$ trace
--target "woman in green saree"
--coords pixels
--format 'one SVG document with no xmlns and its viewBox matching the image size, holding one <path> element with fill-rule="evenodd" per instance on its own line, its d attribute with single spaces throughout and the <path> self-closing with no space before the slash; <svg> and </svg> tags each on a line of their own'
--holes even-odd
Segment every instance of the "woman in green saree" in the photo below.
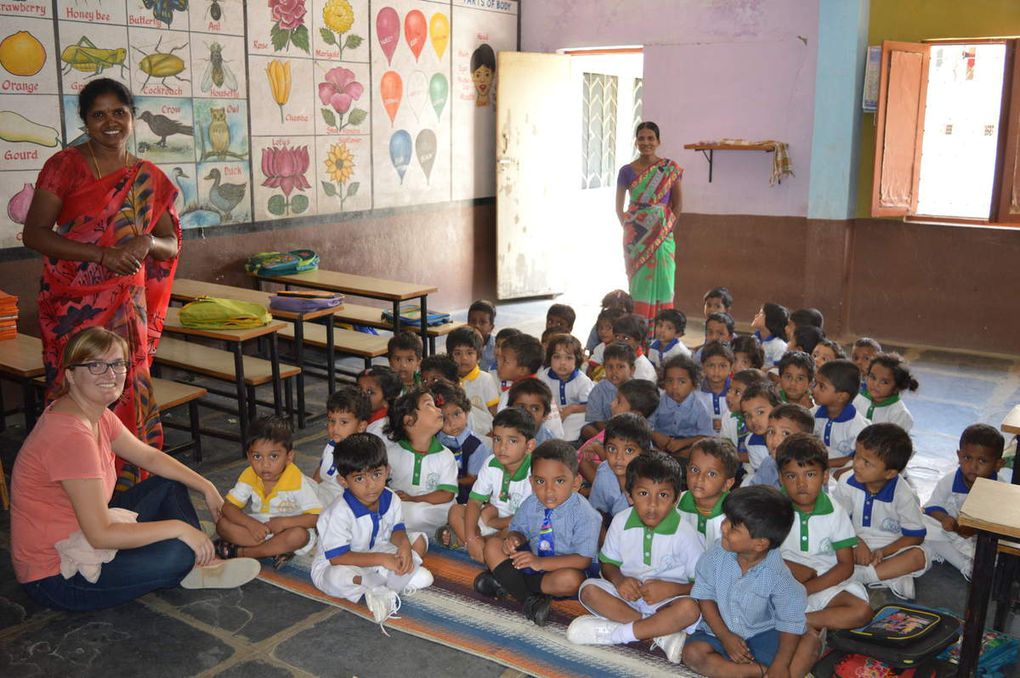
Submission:
<svg viewBox="0 0 1020 678">
<path fill-rule="evenodd" d="M 640 157 L 620 169 L 617 182 L 616 211 L 624 232 L 624 251 L 630 292 L 635 304 L 635 312 L 649 320 L 649 327 L 660 310 L 673 308 L 676 263 L 675 258 L 675 230 L 681 206 L 681 186 L 682 169 L 673 161 L 657 157 L 656 151 L 660 143 L 658 126 L 653 122 L 642 122 L 636 128 L 636 143 Z M 625 194 L 629 196 L 628 207 L 624 209 Z"/>
</svg>

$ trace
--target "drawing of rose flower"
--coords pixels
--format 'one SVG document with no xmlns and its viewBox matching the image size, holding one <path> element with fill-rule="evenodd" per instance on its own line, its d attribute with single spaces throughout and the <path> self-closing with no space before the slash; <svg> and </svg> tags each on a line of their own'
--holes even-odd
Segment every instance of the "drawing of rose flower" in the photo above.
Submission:
<svg viewBox="0 0 1020 678">
<path fill-rule="evenodd" d="M 356 195 L 359 187 L 359 182 L 352 182 L 344 186 L 352 176 L 355 166 L 353 157 L 345 143 L 336 143 L 331 145 L 329 153 L 324 163 L 328 176 L 338 185 L 325 181 L 321 182 L 324 193 L 331 197 L 337 197 L 340 201 L 340 209 L 343 210 L 345 200 Z"/>
<path fill-rule="evenodd" d="M 364 86 L 356 80 L 355 72 L 342 67 L 336 67 L 329 70 L 325 76 L 325 82 L 318 83 L 318 91 L 320 100 L 323 104 L 332 107 L 321 109 L 322 117 L 328 126 L 334 128 L 338 132 L 349 125 L 356 126 L 362 123 L 367 117 L 367 112 L 359 108 L 351 108 L 353 102 L 359 100 L 364 90 Z M 346 123 L 343 116 L 349 112 Z"/>
<path fill-rule="evenodd" d="M 275 51 L 280 51 L 292 44 L 310 54 L 308 27 L 305 24 L 306 7 L 305 0 L 267 0 L 274 23 L 270 31 L 271 40 Z"/>
<path fill-rule="evenodd" d="M 320 29 L 320 35 L 325 44 L 337 46 L 339 50 L 338 58 L 342 59 L 344 48 L 355 49 L 363 43 L 363 37 L 353 34 L 343 37 L 353 26 L 355 19 L 354 13 L 349 0 L 328 0 L 323 10 L 323 21 L 326 26 Z"/>
<path fill-rule="evenodd" d="M 283 195 L 276 194 L 271 196 L 267 204 L 268 211 L 277 216 L 282 216 L 288 213 L 299 214 L 308 209 L 309 201 L 307 196 L 296 194 L 291 199 L 291 194 L 295 189 L 303 191 L 311 187 L 305 176 L 309 168 L 309 154 L 307 145 L 298 147 L 269 147 L 262 150 L 261 169 L 266 178 L 262 186 L 281 189 Z"/>
</svg>

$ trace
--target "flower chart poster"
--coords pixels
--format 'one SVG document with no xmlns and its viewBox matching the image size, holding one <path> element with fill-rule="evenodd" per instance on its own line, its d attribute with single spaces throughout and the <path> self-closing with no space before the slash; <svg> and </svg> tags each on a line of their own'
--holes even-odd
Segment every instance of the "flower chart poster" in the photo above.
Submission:
<svg viewBox="0 0 1020 678">
<path fill-rule="evenodd" d="M 136 97 L 137 116 L 131 152 L 160 167 L 180 190 L 176 206 L 185 229 L 494 196 L 494 67 L 488 72 L 488 53 L 516 47 L 516 0 L 76 0 L 0 2 L 0 248 L 17 247 L 39 170 L 53 153 L 86 140 L 77 109 L 77 92 L 97 76 L 124 82 Z"/>
</svg>

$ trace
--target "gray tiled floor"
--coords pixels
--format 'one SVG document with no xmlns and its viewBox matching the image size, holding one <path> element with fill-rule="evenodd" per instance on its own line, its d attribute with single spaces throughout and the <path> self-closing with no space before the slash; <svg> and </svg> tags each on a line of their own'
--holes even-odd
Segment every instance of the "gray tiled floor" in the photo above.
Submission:
<svg viewBox="0 0 1020 678">
<path fill-rule="evenodd" d="M 257 580 L 236 591 L 162 591 L 113 610 L 84 614 L 67 614 L 41 609 L 28 600 L 14 580 L 8 551 L 9 517 L 0 514 L 0 675 L 5 676 L 330 676 L 468 675 L 479 676 L 519 675 L 491 662 L 394 631 L 388 639 L 374 625 L 337 608 L 296 596 Z M 922 385 L 918 392 L 904 397 L 917 421 L 913 435 L 917 451 L 909 469 L 911 481 L 925 497 L 938 477 L 953 465 L 959 430 L 976 420 L 998 425 L 1008 409 L 1020 399 L 1020 361 L 909 348 L 904 351 Z M 966 599 L 966 583 L 954 569 L 938 564 L 916 584 L 919 603 L 962 612 Z M 205 437 L 206 457 L 200 469 L 224 492 L 231 486 L 243 466 L 237 445 Z M 540 334 L 549 300 L 500 306 L 497 324 Z M 299 432 L 298 463 L 306 472 L 313 471 L 325 437 L 321 419 Z M 25 431 L 12 417 L 8 431 L 0 435 L 0 457 L 8 470 Z M 585 337 L 598 308 L 578 305 L 577 336 Z M 226 430 L 236 427 L 236 421 L 210 410 L 203 410 L 203 423 Z M 325 392 L 320 380 L 309 379 L 309 407 L 321 407 Z M 701 340 L 694 317 L 686 340 L 692 345 Z M 875 592 L 873 603 L 885 602 L 885 593 Z M 178 411 L 173 416 L 180 422 L 187 413 Z"/>
</svg>

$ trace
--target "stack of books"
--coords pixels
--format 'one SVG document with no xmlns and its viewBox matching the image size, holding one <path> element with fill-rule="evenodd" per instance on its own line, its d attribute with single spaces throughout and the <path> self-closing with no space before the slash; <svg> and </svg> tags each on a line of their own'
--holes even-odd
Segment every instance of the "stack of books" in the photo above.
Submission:
<svg viewBox="0 0 1020 678">
<path fill-rule="evenodd" d="M 0 290 L 0 340 L 14 339 L 17 334 L 18 300 L 16 296 L 7 293 Z"/>
</svg>

